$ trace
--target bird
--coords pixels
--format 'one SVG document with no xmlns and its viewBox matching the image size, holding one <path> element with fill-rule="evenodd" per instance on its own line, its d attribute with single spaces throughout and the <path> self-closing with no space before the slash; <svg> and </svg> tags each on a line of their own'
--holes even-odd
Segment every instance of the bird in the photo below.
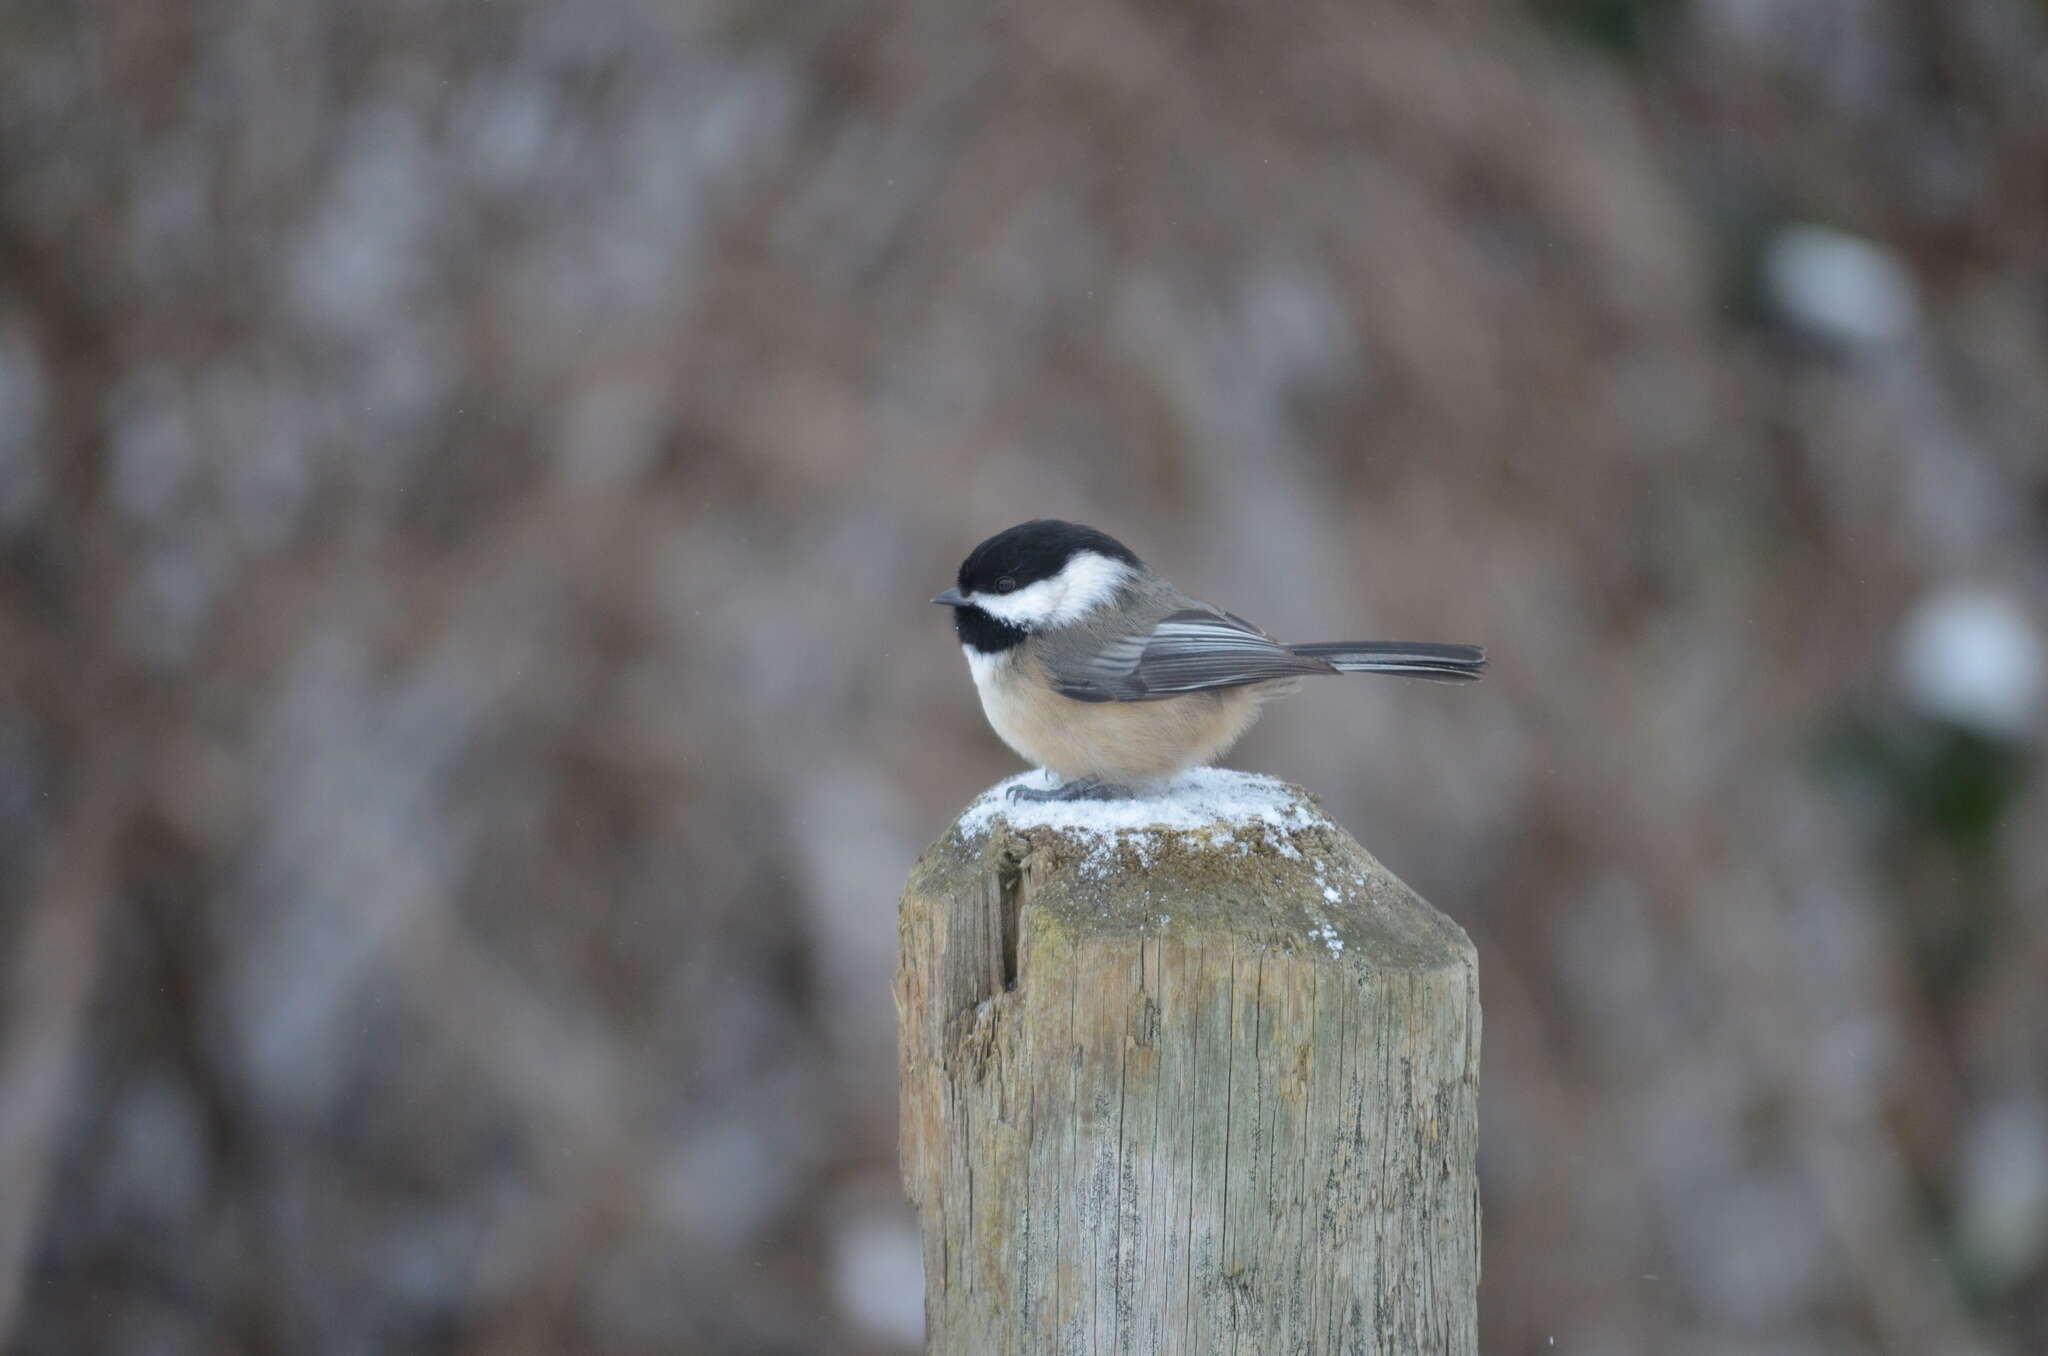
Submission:
<svg viewBox="0 0 2048 1356">
<path fill-rule="evenodd" d="M 1122 799 L 1222 756 L 1257 720 L 1265 701 L 1293 691 L 1305 676 L 1372 672 L 1454 683 L 1477 680 L 1487 667 L 1484 650 L 1476 645 L 1417 642 L 1281 643 L 1245 619 L 1182 593 L 1119 541 L 1094 527 L 1053 519 L 1034 519 L 1003 530 L 976 546 L 959 566 L 955 584 L 930 601 L 952 609 L 956 632 L 989 724 L 1011 750 L 1062 779 L 1052 788 L 1013 786 L 1008 794 L 1019 801 Z"/>
</svg>

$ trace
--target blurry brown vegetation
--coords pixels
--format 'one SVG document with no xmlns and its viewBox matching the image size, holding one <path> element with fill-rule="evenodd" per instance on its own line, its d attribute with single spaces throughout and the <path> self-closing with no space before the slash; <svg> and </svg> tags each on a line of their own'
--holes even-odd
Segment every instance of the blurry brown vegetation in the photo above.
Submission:
<svg viewBox="0 0 2048 1356">
<path fill-rule="evenodd" d="M 1456 3 L 825 5 L 3 0 L 0 50 L 0 1346 L 21 1352 L 895 1352 L 914 1329 L 918 1287 L 894 1182 L 893 901 L 916 851 L 1012 761 L 985 729 L 934 593 L 980 536 L 1041 513 L 1100 524 L 1194 591 L 1291 635 L 1482 640 L 1495 670 L 1476 690 L 1329 683 L 1274 711 L 1231 761 L 1298 780 L 1479 943 L 1486 1003 L 1484 1324 L 1488 1351 L 1887 1353 L 2048 1351 L 2048 787 L 2026 719 L 1977 728 L 1907 700 L 1895 655 L 1920 599 L 1967 585 L 2042 619 L 2048 572 L 2048 12 L 2032 0 L 1473 0 Z"/>
</svg>

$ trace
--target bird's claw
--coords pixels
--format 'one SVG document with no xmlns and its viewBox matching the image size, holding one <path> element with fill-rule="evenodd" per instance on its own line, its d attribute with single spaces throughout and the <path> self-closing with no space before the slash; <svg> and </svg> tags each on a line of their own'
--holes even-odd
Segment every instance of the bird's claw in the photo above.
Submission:
<svg viewBox="0 0 2048 1356">
<path fill-rule="evenodd" d="M 1020 785 L 1009 788 L 1007 794 L 1009 801 L 1050 802 L 1085 800 L 1109 800 L 1127 798 L 1135 794 L 1129 787 L 1105 783 L 1093 778 L 1079 778 L 1049 789 L 1041 789 Z"/>
</svg>

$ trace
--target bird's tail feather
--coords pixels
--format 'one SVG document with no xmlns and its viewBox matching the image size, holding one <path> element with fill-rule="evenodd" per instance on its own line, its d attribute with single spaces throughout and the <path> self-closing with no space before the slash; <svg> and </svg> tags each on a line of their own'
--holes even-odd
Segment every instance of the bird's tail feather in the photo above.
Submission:
<svg viewBox="0 0 2048 1356">
<path fill-rule="evenodd" d="M 1446 682 L 1471 681 L 1480 678 L 1487 664 L 1483 648 L 1469 645 L 1414 642 L 1326 642 L 1289 646 L 1294 654 L 1325 661 L 1340 672 L 1384 673 Z"/>
</svg>

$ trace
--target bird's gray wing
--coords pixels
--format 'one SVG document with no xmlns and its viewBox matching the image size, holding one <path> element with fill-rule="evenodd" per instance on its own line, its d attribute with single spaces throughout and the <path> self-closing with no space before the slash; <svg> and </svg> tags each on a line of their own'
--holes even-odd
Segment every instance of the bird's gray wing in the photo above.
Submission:
<svg viewBox="0 0 2048 1356">
<path fill-rule="evenodd" d="M 1234 686 L 1306 674 L 1335 672 L 1334 666 L 1323 659 L 1295 654 L 1245 621 L 1216 609 L 1201 607 L 1172 611 L 1148 629 L 1101 638 L 1080 652 L 1057 655 L 1048 667 L 1052 686 L 1064 695 L 1083 701 L 1133 701 L 1156 700 L 1194 691 Z"/>
</svg>

